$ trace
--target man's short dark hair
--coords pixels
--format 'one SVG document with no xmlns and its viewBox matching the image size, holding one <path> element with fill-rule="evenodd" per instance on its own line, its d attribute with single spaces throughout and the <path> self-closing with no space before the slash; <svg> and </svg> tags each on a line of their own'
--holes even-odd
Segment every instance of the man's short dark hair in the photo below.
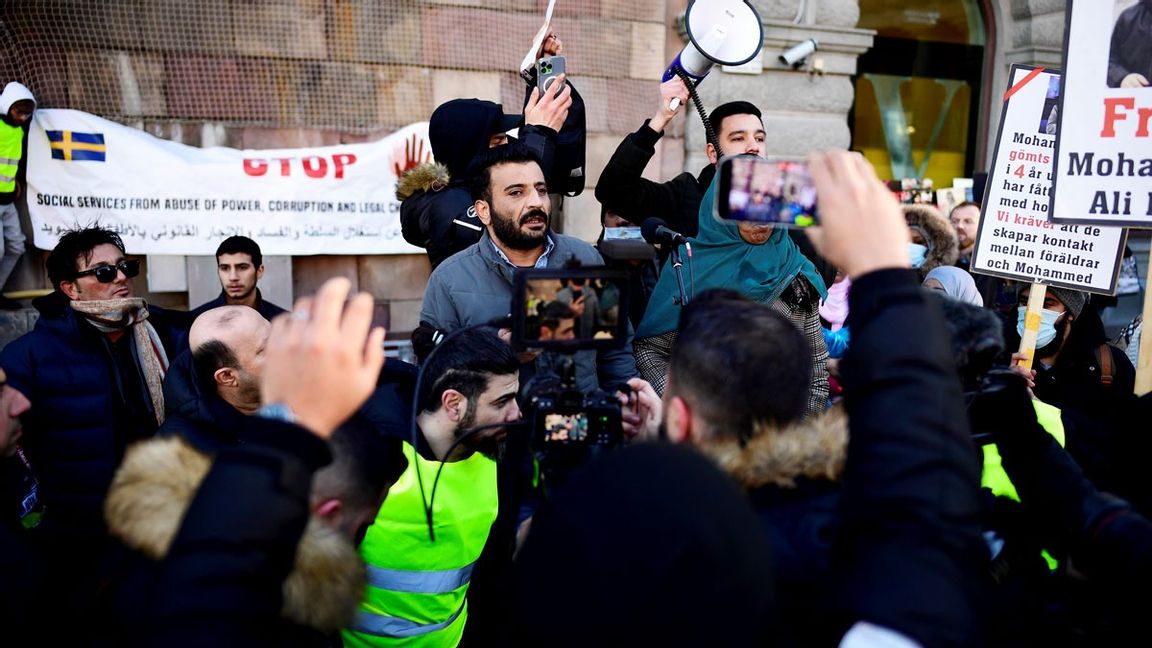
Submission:
<svg viewBox="0 0 1152 648">
<path fill-rule="evenodd" d="M 792 323 L 765 304 L 753 302 L 732 290 L 710 290 L 702 293 L 681 310 L 679 330 L 671 352 L 668 392 L 685 398 L 716 435 L 750 439 L 758 424 L 786 425 L 800 419 L 806 411 L 812 372 L 809 344 L 803 335 Z"/>
<path fill-rule="evenodd" d="M 247 237 L 237 235 L 226 238 L 218 247 L 215 254 L 217 263 L 222 255 L 242 253 L 250 255 L 254 267 L 259 268 L 262 263 L 262 254 L 259 245 L 253 240 Z"/>
<path fill-rule="evenodd" d="M 549 303 L 541 309 L 539 317 L 540 319 L 540 326 L 555 330 L 559 327 L 560 321 L 568 319 L 574 319 L 576 315 L 569 305 L 559 301 L 554 301 Z"/>
<path fill-rule="evenodd" d="M 726 118 L 735 115 L 750 114 L 755 116 L 762 121 L 762 115 L 760 110 L 756 106 L 749 102 L 743 101 L 733 101 L 721 105 L 712 110 L 709 116 L 709 121 L 714 132 L 719 136 L 721 129 L 722 121 Z"/>
<path fill-rule="evenodd" d="M 491 167 L 507 164 L 521 164 L 533 162 L 540 166 L 540 160 L 534 152 L 522 143 L 515 142 L 484 150 L 474 158 L 469 168 L 470 190 L 473 201 L 482 200 L 491 204 Z"/>
<path fill-rule="evenodd" d="M 314 478 L 314 490 L 328 497 L 337 496 L 348 505 L 361 509 L 378 505 L 383 489 L 396 482 L 407 466 L 407 460 L 404 456 L 401 439 L 381 435 L 367 416 L 357 413 L 335 430 L 329 441 L 332 458 L 332 462 L 317 472 Z"/>
<path fill-rule="evenodd" d="M 520 364 L 516 355 L 508 344 L 501 340 L 493 329 L 486 327 L 462 331 L 457 335 L 446 338 L 429 357 L 424 366 L 424 374 L 421 386 L 421 410 L 434 412 L 439 410 L 444 392 L 451 389 L 459 392 L 471 401 L 484 392 L 491 376 L 506 376 L 518 372 Z"/>
<path fill-rule="evenodd" d="M 207 341 L 192 351 L 194 370 L 202 391 L 206 394 L 213 394 L 217 391 L 214 375 L 219 369 L 231 367 L 235 368 L 239 366 L 238 359 L 229 347 L 220 340 L 215 339 Z"/>
<path fill-rule="evenodd" d="M 967 200 L 958 204 L 952 208 L 948 215 L 950 218 L 953 213 L 961 208 L 968 207 L 975 207 L 978 211 L 981 209 L 981 205 L 979 203 L 972 201 L 967 201 Z"/>
<path fill-rule="evenodd" d="M 115 245 L 123 254 L 125 250 L 121 237 L 114 231 L 97 225 L 86 228 L 71 230 L 63 234 L 46 260 L 46 269 L 53 288 L 59 291 L 61 282 L 74 280 L 79 269 L 78 261 L 82 259 L 84 264 L 88 262 L 95 247 L 104 244 Z"/>
</svg>

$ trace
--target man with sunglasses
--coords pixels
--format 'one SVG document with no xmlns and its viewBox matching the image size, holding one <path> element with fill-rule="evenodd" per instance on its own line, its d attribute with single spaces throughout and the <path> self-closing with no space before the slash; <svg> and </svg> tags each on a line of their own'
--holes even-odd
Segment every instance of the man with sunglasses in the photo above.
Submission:
<svg viewBox="0 0 1152 648">
<path fill-rule="evenodd" d="M 24 433 L 21 444 L 39 483 L 44 515 L 35 535 L 48 567 L 48 591 L 53 592 L 68 619 L 81 612 L 95 590 L 95 569 L 105 550 L 106 536 L 102 509 L 105 495 L 128 444 L 154 435 L 165 414 L 161 384 L 170 357 L 187 346 L 182 315 L 148 305 L 134 296 L 132 278 L 140 273 L 139 261 L 126 259 L 123 243 L 115 232 L 96 226 L 64 233 L 45 263 L 54 292 L 32 303 L 41 312 L 33 330 L 9 344 L 0 355 L 10 386 L 27 396 L 33 406 L 23 415 Z"/>
</svg>

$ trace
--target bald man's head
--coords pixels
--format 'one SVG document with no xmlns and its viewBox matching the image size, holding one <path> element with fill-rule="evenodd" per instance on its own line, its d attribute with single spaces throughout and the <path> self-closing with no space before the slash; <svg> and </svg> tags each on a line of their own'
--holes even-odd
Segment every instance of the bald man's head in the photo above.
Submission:
<svg viewBox="0 0 1152 648">
<path fill-rule="evenodd" d="M 249 413 L 260 407 L 259 384 L 263 369 L 263 354 L 271 328 L 270 323 L 254 309 L 246 306 L 223 306 L 205 312 L 196 319 L 189 332 L 189 344 L 202 389 L 209 393 L 214 392 L 238 409 Z"/>
</svg>

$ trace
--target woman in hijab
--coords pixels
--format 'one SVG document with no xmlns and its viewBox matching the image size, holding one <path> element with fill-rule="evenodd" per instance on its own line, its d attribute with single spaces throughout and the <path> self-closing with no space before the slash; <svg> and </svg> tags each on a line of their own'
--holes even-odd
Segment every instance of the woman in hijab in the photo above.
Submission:
<svg viewBox="0 0 1152 648">
<path fill-rule="evenodd" d="M 819 301 L 827 292 L 824 282 L 811 262 L 801 253 L 784 228 L 768 225 L 718 220 L 713 213 L 718 182 L 714 179 L 702 199 L 699 213 L 700 227 L 698 235 L 691 239 L 692 255 L 685 282 L 690 296 L 714 287 L 734 290 L 755 301 L 767 304 L 794 323 L 810 342 L 812 357 L 812 375 L 808 414 L 820 413 L 826 408 L 828 395 L 827 353 L 818 312 Z M 634 347 L 638 367 L 643 377 L 663 395 L 669 358 L 678 327 L 679 307 L 673 301 L 679 294 L 674 271 L 665 265 L 636 334 Z"/>
<path fill-rule="evenodd" d="M 940 291 L 950 298 L 983 308 L 983 299 L 979 292 L 971 275 L 965 270 L 952 266 L 939 266 L 930 271 L 925 278 L 922 285 L 926 288 Z"/>
</svg>

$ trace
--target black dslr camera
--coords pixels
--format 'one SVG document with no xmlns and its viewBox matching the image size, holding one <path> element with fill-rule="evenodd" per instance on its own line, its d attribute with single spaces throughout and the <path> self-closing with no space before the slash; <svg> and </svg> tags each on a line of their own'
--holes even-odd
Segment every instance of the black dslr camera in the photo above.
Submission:
<svg viewBox="0 0 1152 648">
<path fill-rule="evenodd" d="M 513 302 L 512 341 L 516 350 L 541 352 L 536 362 L 536 374 L 524 389 L 523 408 L 525 421 L 530 425 L 531 446 L 546 471 L 566 470 L 583 463 L 593 456 L 619 445 L 623 439 L 620 404 L 614 394 L 598 389 L 583 391 L 576 386 L 575 355 L 579 352 L 610 348 L 621 344 L 628 338 L 627 282 L 625 273 L 600 267 L 583 267 L 558 270 L 524 270 L 516 274 Z"/>
</svg>

